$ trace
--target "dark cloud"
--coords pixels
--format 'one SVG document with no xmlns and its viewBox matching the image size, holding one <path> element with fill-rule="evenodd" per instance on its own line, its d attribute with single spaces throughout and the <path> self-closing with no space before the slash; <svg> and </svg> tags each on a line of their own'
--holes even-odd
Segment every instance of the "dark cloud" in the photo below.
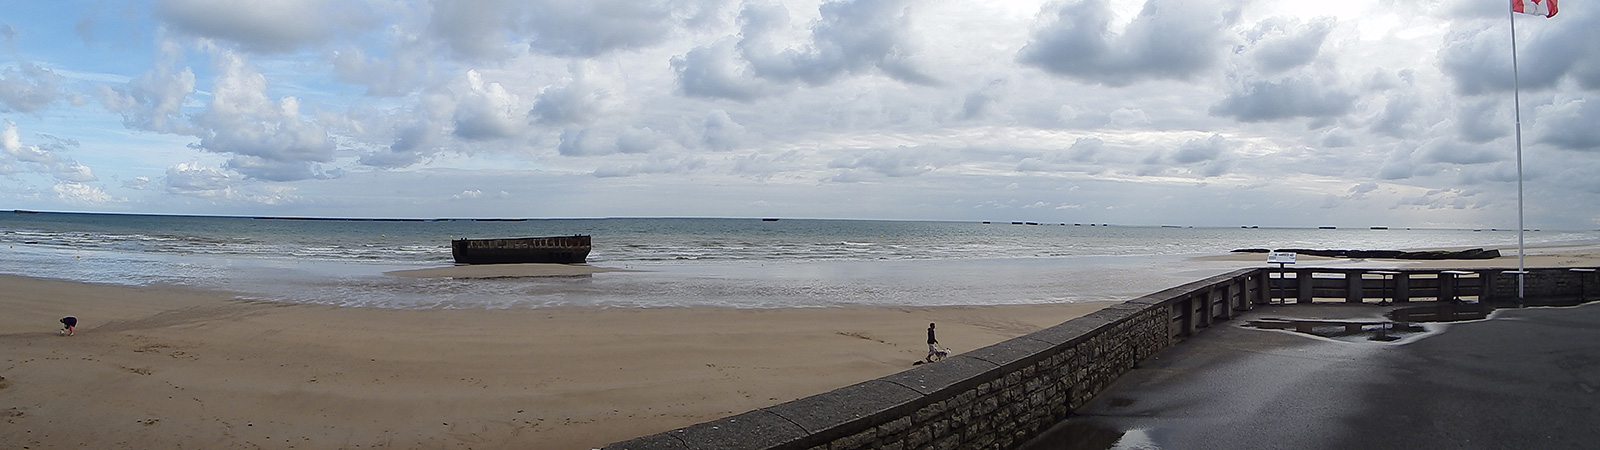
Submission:
<svg viewBox="0 0 1600 450">
<path fill-rule="evenodd" d="M 1253 46 L 1250 51 L 1250 57 L 1262 72 L 1268 74 L 1280 73 L 1308 64 L 1316 59 L 1327 36 L 1332 32 L 1335 22 L 1333 18 L 1318 18 L 1303 25 L 1296 19 L 1276 18 L 1263 21 L 1247 34 Z"/>
<path fill-rule="evenodd" d="M 1600 41 L 1594 39 L 1593 30 L 1600 29 L 1600 12 L 1582 8 L 1564 8 L 1556 18 L 1548 19 L 1531 16 L 1517 16 L 1517 83 L 1523 90 L 1532 91 L 1554 88 L 1564 79 L 1572 79 L 1587 89 L 1600 89 Z M 1510 41 L 1503 14 L 1496 20 L 1463 21 L 1447 34 L 1439 54 L 1442 70 L 1453 82 L 1458 93 L 1469 95 L 1494 94 L 1513 90 Z"/>
<path fill-rule="evenodd" d="M 588 124 L 600 118 L 605 113 L 606 105 L 612 95 L 609 90 L 595 86 L 591 86 L 581 65 L 575 64 L 570 70 L 574 75 L 563 84 L 547 86 L 539 92 L 532 108 L 528 113 L 536 123 L 556 125 Z"/>
<path fill-rule="evenodd" d="M 991 103 L 995 102 L 1003 93 L 1006 83 L 1005 79 L 995 79 L 983 87 L 968 94 L 965 99 L 961 111 L 957 117 L 964 120 L 969 120 L 982 117 Z"/>
<path fill-rule="evenodd" d="M 1255 81 L 1246 83 L 1241 90 L 1234 92 L 1217 104 L 1212 106 L 1209 111 L 1212 116 L 1233 117 L 1246 122 L 1273 121 L 1304 117 L 1312 118 L 1341 116 L 1349 111 L 1357 97 L 1332 83 L 1306 76 L 1292 76 L 1280 81 Z"/>
<path fill-rule="evenodd" d="M 1457 128 L 1459 137 L 1471 143 L 1481 144 L 1510 135 L 1513 131 L 1512 111 L 1508 111 L 1508 106 L 1498 98 L 1484 98 L 1471 101 L 1457 108 L 1455 124 Z"/>
<path fill-rule="evenodd" d="M 744 127 L 730 117 L 725 110 L 715 110 L 708 113 L 703 125 L 701 143 L 706 149 L 715 150 L 730 150 L 742 147 L 746 139 L 746 132 Z"/>
<path fill-rule="evenodd" d="M 1506 160 L 1514 155 L 1503 148 L 1494 148 L 1477 145 L 1460 143 L 1453 140 L 1440 138 L 1431 140 L 1423 144 L 1417 151 L 1417 156 L 1421 162 L 1460 165 L 1469 165 L 1493 163 Z"/>
<path fill-rule="evenodd" d="M 899 81 L 917 84 L 931 84 L 936 82 L 912 61 L 914 52 L 909 31 L 909 0 L 843 0 L 824 3 L 819 8 L 820 17 L 810 30 L 810 41 L 799 47 L 785 47 L 776 43 L 776 36 L 791 25 L 787 10 L 779 4 L 746 4 L 739 16 L 741 31 L 736 42 L 723 41 L 691 50 L 688 54 L 673 59 L 673 67 L 679 76 L 680 90 L 690 95 L 746 100 L 774 91 L 774 87 L 762 87 L 756 80 L 782 85 L 800 83 L 815 86 L 829 84 L 843 76 L 863 73 L 874 69 Z"/>
<path fill-rule="evenodd" d="M 528 3 L 529 12 L 521 30 L 528 35 L 530 48 L 537 53 L 564 56 L 590 57 L 621 49 L 636 48 L 651 45 L 661 40 L 675 27 L 675 7 L 682 6 L 671 2 L 627 0 L 595 0 L 579 1 L 549 0 Z"/>
<path fill-rule="evenodd" d="M 61 95 L 58 86 L 61 80 L 61 76 L 36 64 L 28 62 L 20 62 L 16 68 L 8 67 L 0 75 L 0 108 L 18 112 L 29 113 L 38 111 L 50 105 Z"/>
<path fill-rule="evenodd" d="M 434 1 L 428 29 L 459 58 L 471 60 L 499 59 L 510 55 L 513 44 L 525 43 L 530 52 L 552 56 L 590 58 L 617 51 L 651 46 L 661 42 L 680 26 L 706 23 L 722 2 L 607 0 L 572 1 L 560 0 L 482 0 L 478 1 Z"/>
<path fill-rule="evenodd" d="M 693 49 L 684 55 L 672 57 L 670 64 L 673 70 L 677 75 L 679 92 L 687 96 L 725 99 L 741 101 L 749 101 L 761 97 L 771 90 L 758 81 L 749 73 L 743 61 L 738 59 L 731 42 L 724 41 Z"/>
<path fill-rule="evenodd" d="M 445 45 L 456 58 L 467 60 L 497 59 L 510 56 L 511 39 L 508 32 L 522 12 L 518 11 L 521 2 L 514 0 L 480 0 L 476 1 L 431 1 L 432 8 L 427 29 L 436 37 L 444 41 Z"/>
<path fill-rule="evenodd" d="M 268 53 L 293 51 L 303 47 L 320 44 L 339 34 L 355 32 L 377 25 L 376 19 L 363 3 L 337 0 L 279 0 L 267 2 L 251 0 L 156 0 L 155 15 L 173 28 L 194 35 L 234 43 L 246 51 Z"/>
<path fill-rule="evenodd" d="M 1227 30 L 1237 20 L 1238 8 L 1205 1 L 1148 0 L 1139 14 L 1120 35 L 1111 31 L 1111 14 L 1105 1 L 1082 1 L 1058 4 L 1052 21 L 1036 31 L 1016 58 L 1020 63 L 1040 68 L 1056 75 L 1113 86 L 1121 86 L 1152 79 L 1189 79 L 1212 67 L 1229 48 Z"/>
<path fill-rule="evenodd" d="M 1600 151 L 1600 122 L 1600 102 L 1582 98 L 1578 98 L 1561 102 L 1541 112 L 1539 120 L 1532 132 L 1537 138 L 1538 143 L 1550 144 L 1564 149 L 1590 151 Z"/>
<path fill-rule="evenodd" d="M 1376 117 L 1371 129 L 1378 134 L 1400 138 L 1410 137 L 1416 133 L 1416 127 L 1413 123 L 1422 107 L 1421 100 L 1415 95 L 1408 92 L 1399 92 L 1390 94 L 1382 112 Z"/>
<path fill-rule="evenodd" d="M 934 170 L 937 166 L 927 149 L 902 147 L 894 149 L 877 149 L 869 150 L 861 154 L 837 159 L 828 164 L 829 168 L 844 169 L 830 181 L 850 182 L 865 181 L 873 177 L 867 175 L 868 172 L 881 176 L 895 178 L 917 176 Z"/>
<path fill-rule="evenodd" d="M 1222 135 L 1213 135 L 1207 138 L 1200 138 L 1192 139 L 1179 146 L 1172 156 L 1172 160 L 1179 164 L 1192 164 L 1217 160 L 1224 156 L 1229 146 L 1227 141 Z"/>
</svg>

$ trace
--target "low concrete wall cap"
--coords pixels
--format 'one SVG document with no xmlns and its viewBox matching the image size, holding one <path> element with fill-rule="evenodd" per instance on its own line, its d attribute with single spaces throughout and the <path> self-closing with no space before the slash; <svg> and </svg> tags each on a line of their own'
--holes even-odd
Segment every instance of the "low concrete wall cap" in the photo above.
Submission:
<svg viewBox="0 0 1600 450">
<path fill-rule="evenodd" d="M 950 387 L 960 385 L 965 389 L 997 378 L 992 372 L 998 372 L 996 365 L 980 359 L 956 355 L 934 363 L 923 365 L 913 369 L 884 377 L 879 380 L 898 384 L 926 395 L 935 393 Z"/>
<path fill-rule="evenodd" d="M 793 422 L 765 410 L 758 410 L 731 417 L 696 425 L 672 432 L 690 448 L 700 450 L 744 450 L 800 448 L 799 442 L 808 436 L 807 432 Z"/>
<path fill-rule="evenodd" d="M 769 407 L 767 411 L 784 418 L 815 434 L 809 440 L 815 442 L 826 442 L 854 434 L 871 427 L 873 423 L 865 423 L 858 427 L 851 427 L 846 425 L 880 414 L 906 415 L 913 411 L 922 394 L 901 385 L 880 380 L 872 380 L 825 393 Z"/>
<path fill-rule="evenodd" d="M 964 353 L 960 356 L 980 359 L 996 365 L 1006 371 L 1010 371 L 1024 365 L 1031 364 L 1047 357 L 1051 354 L 1048 350 L 1056 346 L 1049 342 L 1036 340 L 1027 335 L 1005 341 L 986 347 Z"/>
</svg>

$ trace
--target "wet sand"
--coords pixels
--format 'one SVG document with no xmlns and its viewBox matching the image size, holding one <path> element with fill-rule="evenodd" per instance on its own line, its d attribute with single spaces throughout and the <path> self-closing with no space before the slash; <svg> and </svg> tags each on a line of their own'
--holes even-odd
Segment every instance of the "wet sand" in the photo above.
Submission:
<svg viewBox="0 0 1600 450">
<path fill-rule="evenodd" d="M 938 322 L 941 341 L 959 352 L 1000 342 L 1092 312 L 1107 303 L 1008 306 L 755 309 L 695 308 L 625 309 L 406 310 L 334 307 L 235 300 L 233 294 L 172 287 L 126 287 L 0 276 L 0 378 L 0 448 L 514 448 L 585 449 L 768 406 L 901 371 L 923 356 L 926 323 Z M 60 337 L 58 319 L 69 314 L 80 318 L 77 336 Z"/>
</svg>

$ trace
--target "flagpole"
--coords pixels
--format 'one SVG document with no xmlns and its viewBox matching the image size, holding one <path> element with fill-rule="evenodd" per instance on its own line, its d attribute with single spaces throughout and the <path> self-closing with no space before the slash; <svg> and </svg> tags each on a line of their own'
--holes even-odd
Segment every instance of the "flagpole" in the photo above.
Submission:
<svg viewBox="0 0 1600 450">
<path fill-rule="evenodd" d="M 1517 67 L 1517 59 L 1515 35 L 1515 12 L 1508 9 L 1508 17 L 1510 21 L 1512 56 L 1513 64 L 1514 106 L 1517 177 L 1518 221 L 1518 270 L 1517 274 L 1518 286 L 1517 292 L 1519 305 L 1523 304 L 1525 297 L 1524 278 L 1526 273 L 1525 266 L 1525 246 L 1524 235 L 1526 228 L 1524 222 L 1524 199 L 1523 176 L 1522 147 L 1522 134 L 1520 116 L 1520 85 Z"/>
</svg>

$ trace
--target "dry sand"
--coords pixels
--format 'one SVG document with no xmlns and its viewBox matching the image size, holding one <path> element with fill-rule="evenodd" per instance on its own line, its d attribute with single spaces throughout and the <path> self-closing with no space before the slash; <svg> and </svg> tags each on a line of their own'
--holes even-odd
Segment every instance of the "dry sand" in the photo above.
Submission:
<svg viewBox="0 0 1600 450">
<path fill-rule="evenodd" d="M 1106 303 L 1023 306 L 750 310 L 697 308 L 653 309 L 391 310 L 240 301 L 230 294 L 169 287 L 122 287 L 0 276 L 0 429 L 0 449 L 117 448 L 283 448 L 306 449 L 363 448 L 585 449 L 756 409 L 905 370 L 923 356 L 926 323 L 938 322 L 941 341 L 961 352 L 1035 331 L 1102 308 Z M 69 314 L 80 318 L 77 336 L 60 337 L 58 319 Z"/>
</svg>

